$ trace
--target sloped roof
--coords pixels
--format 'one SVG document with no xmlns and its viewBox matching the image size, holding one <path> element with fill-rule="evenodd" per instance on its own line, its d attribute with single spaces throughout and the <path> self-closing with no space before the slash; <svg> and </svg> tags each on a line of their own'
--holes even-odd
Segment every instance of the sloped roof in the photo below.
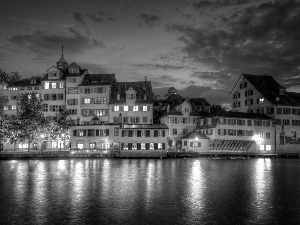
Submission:
<svg viewBox="0 0 300 225">
<path fill-rule="evenodd" d="M 197 105 L 210 106 L 211 106 L 207 101 L 205 98 L 189 98 L 190 99 L 190 103 L 193 105 L 193 104 Z"/>
<path fill-rule="evenodd" d="M 116 82 L 115 75 L 116 74 L 85 74 L 82 83 L 78 86 L 83 86 L 100 85 L 110 85 L 115 82 Z"/>
<path fill-rule="evenodd" d="M 28 79 L 30 78 L 27 78 L 17 81 L 14 82 L 9 84 L 8 87 L 13 87 L 28 86 L 39 86 L 41 85 L 41 81 L 40 79 L 36 79 L 36 84 L 30 84 L 30 81 L 34 78 L 32 77 L 33 78 Z"/>
<path fill-rule="evenodd" d="M 154 92 L 153 94 L 152 89 L 151 81 L 140 81 L 138 82 L 116 82 L 111 85 L 111 87 L 110 104 L 114 104 L 116 103 L 121 104 L 126 103 L 126 95 L 125 91 L 127 91 L 131 86 L 136 92 L 136 103 L 153 103 Z M 117 95 L 119 94 L 120 96 L 120 100 L 117 100 Z M 148 99 L 144 99 L 144 95 L 146 95 Z"/>
<path fill-rule="evenodd" d="M 135 125 L 125 124 L 120 127 L 123 129 L 168 129 L 168 126 L 165 124 L 139 124 Z"/>
<path fill-rule="evenodd" d="M 236 118 L 254 119 L 272 120 L 274 120 L 274 119 L 264 114 L 249 113 L 241 112 L 223 111 L 219 111 L 219 112 L 215 114 L 211 114 L 210 117 L 219 117 Z"/>
<path fill-rule="evenodd" d="M 190 132 L 179 139 L 196 139 L 194 138 L 203 139 L 210 139 L 210 138 L 203 134 L 197 131 L 194 131 Z"/>
<path fill-rule="evenodd" d="M 181 111 L 180 113 L 176 108 L 173 108 L 173 109 L 169 111 L 170 112 L 165 115 L 183 115 Z"/>
<path fill-rule="evenodd" d="M 270 102 L 275 105 L 298 106 L 300 106 L 300 94 L 292 92 L 285 92 L 285 90 L 283 95 L 280 95 L 280 89 L 286 89 L 276 81 L 272 76 L 266 75 L 258 75 L 242 74 L 261 94 Z M 279 101 L 275 100 L 279 97 Z"/>
</svg>

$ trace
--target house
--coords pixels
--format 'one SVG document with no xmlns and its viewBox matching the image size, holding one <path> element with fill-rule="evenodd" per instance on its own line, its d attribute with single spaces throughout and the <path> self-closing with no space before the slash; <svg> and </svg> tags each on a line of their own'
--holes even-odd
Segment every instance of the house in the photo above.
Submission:
<svg viewBox="0 0 300 225">
<path fill-rule="evenodd" d="M 300 133 L 300 93 L 288 92 L 285 87 L 279 84 L 272 76 L 266 75 L 258 75 L 242 74 L 230 94 L 232 98 L 233 111 L 261 114 L 265 114 L 276 120 L 274 131 L 275 137 L 275 147 L 277 152 L 297 152 L 300 144 L 300 139 L 298 136 Z"/>
</svg>

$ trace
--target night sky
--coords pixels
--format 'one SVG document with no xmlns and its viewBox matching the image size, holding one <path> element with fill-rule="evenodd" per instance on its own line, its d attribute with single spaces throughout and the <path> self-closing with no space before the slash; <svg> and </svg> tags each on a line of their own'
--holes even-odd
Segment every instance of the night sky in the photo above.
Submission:
<svg viewBox="0 0 300 225">
<path fill-rule="evenodd" d="M 151 82 L 155 93 L 163 96 L 169 87 L 174 86 L 182 96 L 193 97 L 204 97 L 212 104 L 221 104 L 230 102 L 229 94 L 241 73 L 271 75 L 289 90 L 300 92 L 297 88 L 300 84 L 300 1 L 240 0 L 200 0 L 196 1 L 186 0 L 109 0 L 105 1 L 59 0 L 44 1 L 40 0 L 1 0 L 0 31 L 0 67 L 7 72 L 18 71 L 23 78 L 44 74 L 60 57 L 63 42 L 65 58 L 69 64 L 75 62 L 92 73 L 115 73 L 118 81 L 141 81 L 146 75 Z"/>
</svg>

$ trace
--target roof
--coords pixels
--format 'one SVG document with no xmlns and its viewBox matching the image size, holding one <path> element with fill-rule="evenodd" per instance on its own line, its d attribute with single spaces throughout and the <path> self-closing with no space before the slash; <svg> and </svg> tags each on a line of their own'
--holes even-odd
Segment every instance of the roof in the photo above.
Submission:
<svg viewBox="0 0 300 225">
<path fill-rule="evenodd" d="M 242 74 L 254 87 L 257 91 L 258 91 L 270 102 L 274 105 L 298 106 L 300 106 L 300 94 L 292 92 L 286 92 L 284 87 L 277 82 L 272 76 L 266 75 L 258 75 Z M 280 95 L 280 89 L 283 89 L 283 94 Z M 279 97 L 279 101 L 276 101 L 276 97 L 278 99 Z"/>
<path fill-rule="evenodd" d="M 174 87 L 170 87 L 168 90 L 169 95 L 170 94 L 175 93 L 177 93 L 177 91 Z"/>
<path fill-rule="evenodd" d="M 211 114 L 210 117 L 219 117 L 236 118 L 254 119 L 272 120 L 274 120 L 274 119 L 264 114 L 249 113 L 241 112 L 223 111 L 219 111 L 219 112 L 215 114 Z"/>
<path fill-rule="evenodd" d="M 8 87 L 14 87 L 29 86 L 39 86 L 41 85 L 41 81 L 40 78 L 36 79 L 36 84 L 31 84 L 30 81 L 35 78 L 33 76 L 32 78 L 28 79 L 30 78 L 27 78 L 17 81 L 14 82 L 9 84 Z"/>
<path fill-rule="evenodd" d="M 153 94 L 152 89 L 151 81 L 140 81 L 138 82 L 116 82 L 111 85 L 110 105 L 111 104 L 119 104 L 126 103 L 126 93 L 125 93 L 131 86 L 136 92 L 136 103 L 153 103 L 154 92 Z M 120 95 L 120 100 L 117 100 L 117 95 Z M 146 96 L 146 99 L 143 97 Z"/>
<path fill-rule="evenodd" d="M 174 107 L 173 109 L 169 111 L 170 112 L 165 115 L 181 115 L 182 116 L 183 115 L 182 112 L 177 111 L 176 107 L 175 109 Z"/>
<path fill-rule="evenodd" d="M 111 85 L 112 83 L 116 82 L 115 75 L 116 74 L 85 74 L 82 83 L 78 86 L 84 86 L 101 85 Z"/>
<path fill-rule="evenodd" d="M 133 125 L 129 124 L 128 124 L 121 125 L 121 128 L 124 129 L 168 129 L 168 126 L 165 124 L 141 124 Z"/>
<path fill-rule="evenodd" d="M 194 131 L 190 132 L 179 139 L 196 139 L 194 138 L 203 139 L 210 139 L 210 138 L 203 134 L 197 131 Z"/>
<path fill-rule="evenodd" d="M 207 101 L 205 98 L 188 98 L 190 99 L 190 103 L 193 105 L 194 103 L 194 105 L 198 105 L 199 107 L 199 105 L 206 106 L 211 106 Z"/>
</svg>

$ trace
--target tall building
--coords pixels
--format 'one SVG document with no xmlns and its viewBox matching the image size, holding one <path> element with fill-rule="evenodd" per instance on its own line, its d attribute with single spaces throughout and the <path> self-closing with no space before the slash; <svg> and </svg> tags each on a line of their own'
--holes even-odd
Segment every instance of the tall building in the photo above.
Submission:
<svg viewBox="0 0 300 225">
<path fill-rule="evenodd" d="M 238 112 L 243 112 L 261 114 L 265 114 L 276 120 L 274 127 L 275 143 L 274 147 L 277 152 L 297 152 L 300 144 L 300 139 L 298 136 L 300 133 L 300 93 L 291 92 L 287 92 L 285 87 L 279 84 L 272 76 L 264 75 L 258 75 L 242 74 L 238 80 L 230 94 L 232 98 L 233 111 Z"/>
</svg>

